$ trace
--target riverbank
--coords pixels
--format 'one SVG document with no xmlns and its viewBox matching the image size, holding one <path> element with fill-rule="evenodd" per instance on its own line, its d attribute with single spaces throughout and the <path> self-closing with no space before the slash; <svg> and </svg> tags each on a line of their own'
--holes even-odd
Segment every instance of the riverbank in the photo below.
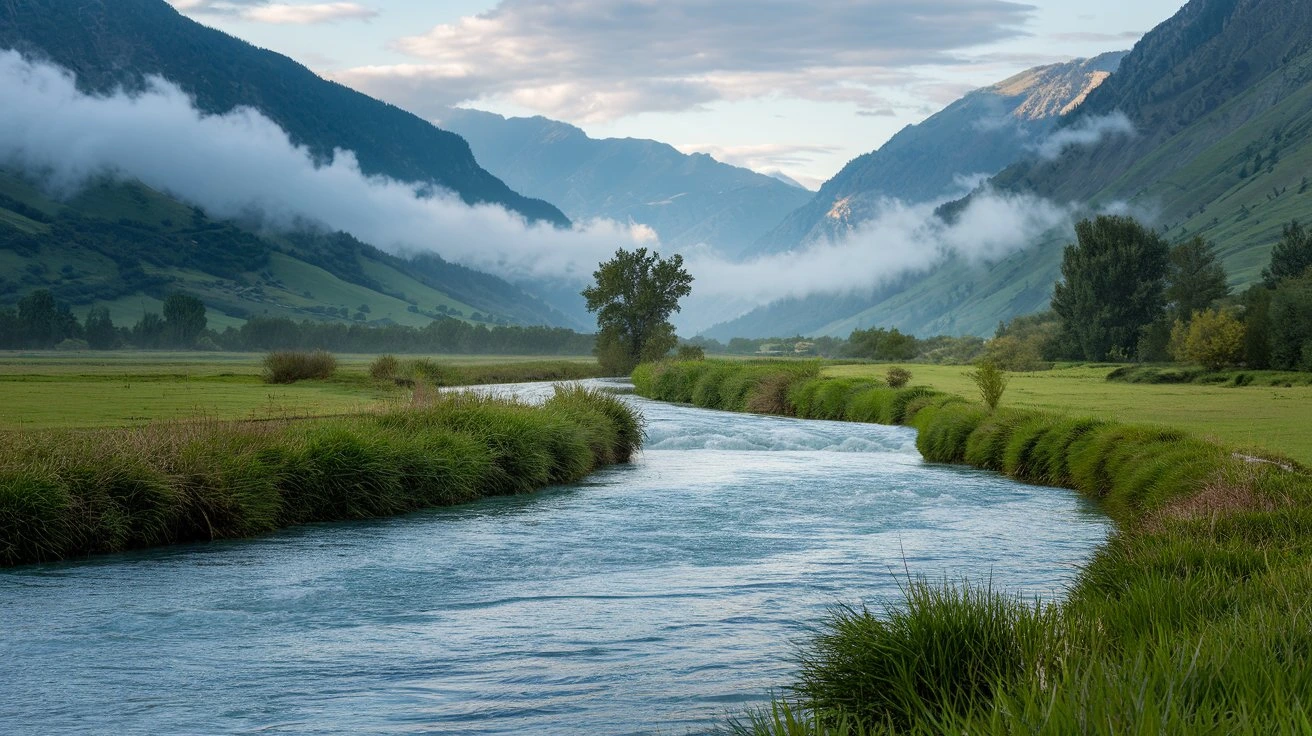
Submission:
<svg viewBox="0 0 1312 736">
<path fill-rule="evenodd" d="M 700 361 L 640 366 L 633 378 L 640 396 L 716 409 L 914 426 L 918 431 L 917 447 L 929 462 L 962 463 L 1001 472 L 1023 481 L 1071 488 L 1097 500 L 1117 525 L 1117 533 L 1080 573 L 1065 602 L 1057 606 L 1020 601 L 994 590 L 909 583 L 907 601 L 883 617 L 849 609 L 837 612 L 805 655 L 793 698 L 827 725 L 846 717 L 861 721 L 851 732 L 946 733 L 1306 733 L 1312 725 L 1312 609 L 1312 474 L 1292 460 L 1252 450 L 1240 451 L 1175 430 L 1039 411 L 1006 409 L 991 412 L 958 396 L 923 387 L 891 389 L 871 379 L 822 377 L 814 365 Z M 749 731 L 783 733 L 765 717 Z"/>
<path fill-rule="evenodd" d="M 1275 451 L 1312 467 L 1312 431 L 1308 431 L 1308 415 L 1312 413 L 1312 374 L 1290 374 L 1274 372 L 1237 372 L 1205 375 L 1226 380 L 1207 383 L 1165 383 L 1129 382 L 1128 378 L 1165 375 L 1165 371 L 1151 367 L 1110 364 L 1062 365 L 1050 370 L 1012 373 L 1004 404 L 1011 407 L 1092 417 L 1122 422 L 1163 424 L 1232 446 Z M 956 395 L 973 396 L 975 391 L 962 366 L 903 365 L 914 373 L 913 383 Z M 883 379 L 891 364 L 852 364 L 826 366 L 821 375 L 839 378 Z M 1188 369 L 1178 369 L 1180 374 L 1193 375 Z"/>
<path fill-rule="evenodd" d="M 0 565 L 24 564 L 183 542 L 253 536 L 296 524 L 381 517 L 572 482 L 605 465 L 627 462 L 642 440 L 642 417 L 616 397 L 599 391 L 563 386 L 542 406 L 466 394 L 443 394 L 419 391 L 410 403 L 333 417 L 244 421 L 203 420 L 155 423 L 133 428 L 63 429 L 0 432 Z"/>
</svg>

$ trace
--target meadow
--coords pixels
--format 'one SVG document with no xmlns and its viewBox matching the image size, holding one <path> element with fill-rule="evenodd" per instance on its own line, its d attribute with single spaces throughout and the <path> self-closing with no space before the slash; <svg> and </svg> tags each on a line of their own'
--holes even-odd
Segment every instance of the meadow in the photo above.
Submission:
<svg viewBox="0 0 1312 736">
<path fill-rule="evenodd" d="M 898 734 L 1143 733 L 1306 734 L 1312 728 L 1312 472 L 1290 457 L 1255 448 L 1239 448 L 1168 426 L 1130 423 L 1134 416 L 1161 419 L 1153 406 L 1142 406 L 1156 386 L 1143 393 L 1119 393 L 1121 416 L 1072 414 L 1085 404 L 1061 403 L 1061 412 L 1024 407 L 1021 401 L 1054 403 L 1081 380 L 1079 374 L 1005 395 L 1002 407 L 991 411 L 967 393 L 955 394 L 922 385 L 894 389 L 878 379 L 878 367 L 825 367 L 819 364 L 692 361 L 641 365 L 633 377 L 639 395 L 716 409 L 914 426 L 918 448 L 928 462 L 968 464 L 1027 482 L 1073 489 L 1095 500 L 1116 524 L 1116 533 L 1083 569 L 1062 603 L 1024 599 L 979 582 L 906 580 L 905 599 L 883 611 L 838 607 L 801 652 L 799 677 L 770 707 L 731 725 L 742 734 Z M 1088 368 L 1082 379 L 1089 384 L 1103 368 Z M 942 386 L 960 380 L 942 368 Z M 933 379 L 920 366 L 919 382 Z"/>
<path fill-rule="evenodd" d="M 0 430 L 78 427 L 112 427 L 182 419 L 271 419 L 330 415 L 359 412 L 408 395 L 408 389 L 368 376 L 374 355 L 337 355 L 337 371 L 331 379 L 272 386 L 262 381 L 263 354 L 237 353 L 124 351 L 73 353 L 39 352 L 0 352 Z M 546 380 L 600 375 L 594 358 L 587 356 L 545 360 L 540 357 L 435 355 L 402 357 L 403 366 L 419 360 L 459 370 L 463 383 Z"/>
<path fill-rule="evenodd" d="M 1120 366 L 1112 365 L 1060 366 L 1048 371 L 1012 373 L 1002 404 L 1009 407 L 1135 423 L 1164 425 L 1240 447 L 1276 451 L 1312 467 L 1312 385 L 1289 386 L 1130 383 L 1106 380 Z M 959 366 L 904 364 L 913 374 L 912 383 L 959 396 L 973 396 L 976 389 L 966 376 L 967 368 Z M 822 370 L 825 377 L 882 380 L 891 364 L 829 365 Z"/>
</svg>

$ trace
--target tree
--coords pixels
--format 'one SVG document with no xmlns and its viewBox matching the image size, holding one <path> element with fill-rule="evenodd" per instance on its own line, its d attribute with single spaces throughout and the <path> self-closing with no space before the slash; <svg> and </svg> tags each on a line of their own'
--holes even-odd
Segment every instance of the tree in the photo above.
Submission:
<svg viewBox="0 0 1312 736">
<path fill-rule="evenodd" d="M 977 364 L 976 369 L 965 374 L 976 386 L 980 393 L 981 398 L 990 411 L 996 410 L 1009 382 L 1009 378 L 1001 368 L 991 361 L 983 360 Z"/>
<path fill-rule="evenodd" d="M 85 338 L 90 348 L 98 350 L 106 350 L 114 348 L 118 342 L 118 333 L 107 308 L 101 307 L 92 309 L 88 312 L 84 325 Z"/>
<path fill-rule="evenodd" d="M 1172 343 L 1177 351 L 1176 358 L 1183 362 L 1198 363 L 1211 370 L 1217 370 L 1238 364 L 1244 356 L 1244 324 L 1230 314 L 1219 310 L 1208 310 L 1194 313 L 1188 325 L 1178 319 L 1173 330 Z"/>
<path fill-rule="evenodd" d="M 1271 364 L 1271 353 L 1270 338 L 1271 334 L 1270 309 L 1273 291 L 1259 284 L 1250 287 L 1241 295 L 1244 307 L 1243 318 L 1245 328 L 1244 361 L 1247 367 L 1254 369 L 1268 369 Z"/>
<path fill-rule="evenodd" d="M 913 335 L 905 334 L 896 329 L 873 328 L 868 330 L 853 330 L 848 339 L 847 356 L 884 361 L 898 361 L 911 360 L 917 357 L 920 351 L 919 340 Z"/>
<path fill-rule="evenodd" d="M 1219 300 L 1229 295 L 1230 291 L 1225 270 L 1217 260 L 1213 245 L 1198 236 L 1174 246 L 1170 252 L 1165 296 L 1177 319 L 1189 321 L 1194 313 L 1207 311 Z"/>
<path fill-rule="evenodd" d="M 1284 227 L 1281 241 L 1274 247 L 1270 264 L 1263 272 L 1264 283 L 1269 288 L 1275 288 L 1282 280 L 1300 277 L 1312 269 L 1312 233 L 1308 232 L 1296 219 Z"/>
<path fill-rule="evenodd" d="M 201 299 L 182 293 L 173 293 L 166 298 L 163 305 L 163 315 L 165 326 L 165 340 L 171 345 L 177 347 L 191 347 L 207 325 L 206 308 Z"/>
<path fill-rule="evenodd" d="M 1100 216 L 1093 220 L 1085 220 L 1076 225 L 1077 243 L 1065 247 L 1062 266 L 1063 281 L 1055 286 L 1052 307 L 1061 319 L 1061 334 L 1057 343 L 1073 354 L 1068 357 L 1099 361 L 1133 355 L 1143 329 L 1164 313 L 1164 295 L 1170 248 L 1161 237 L 1129 217 Z"/>
<path fill-rule="evenodd" d="M 58 304 L 49 290 L 41 289 L 32 292 L 18 302 L 17 316 L 24 346 L 38 348 L 50 348 L 68 338 L 77 338 L 80 334 L 80 326 L 67 304 Z"/>
<path fill-rule="evenodd" d="M 133 327 L 131 332 L 133 344 L 142 349 L 160 348 L 166 333 L 166 323 L 157 313 L 144 313 L 140 321 Z"/>
<path fill-rule="evenodd" d="M 1285 280 L 1271 295 L 1269 315 L 1271 362 L 1273 368 L 1284 370 L 1312 370 L 1312 273 L 1301 278 Z"/>
<path fill-rule="evenodd" d="M 583 291 L 588 311 L 597 313 L 598 331 L 596 352 L 606 370 L 626 374 L 641 362 L 660 359 L 678 343 L 669 317 L 680 309 L 679 300 L 691 293 L 692 278 L 683 267 L 683 258 L 678 254 L 663 260 L 657 252 L 648 252 L 645 247 L 633 251 L 617 250 L 614 258 L 601 264 L 594 274 L 595 284 Z"/>
</svg>

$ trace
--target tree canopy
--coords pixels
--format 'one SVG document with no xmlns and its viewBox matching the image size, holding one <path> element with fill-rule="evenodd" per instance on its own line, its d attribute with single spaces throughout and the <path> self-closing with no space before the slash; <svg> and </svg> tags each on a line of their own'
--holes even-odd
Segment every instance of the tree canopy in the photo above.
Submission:
<svg viewBox="0 0 1312 736">
<path fill-rule="evenodd" d="M 669 317 L 680 309 L 679 300 L 691 293 L 692 276 L 684 269 L 682 256 L 676 255 L 663 260 L 658 253 L 639 248 L 634 251 L 617 250 L 614 258 L 601 264 L 594 274 L 595 284 L 583 291 L 588 311 L 596 313 L 598 322 L 597 353 L 603 367 L 626 375 L 640 362 L 659 359 L 677 345 L 677 338 Z"/>
<path fill-rule="evenodd" d="M 1213 246 L 1202 238 L 1196 236 L 1171 248 L 1166 299 L 1173 309 L 1175 317 L 1188 322 L 1195 313 L 1207 311 L 1219 300 L 1229 295 L 1230 291 L 1225 270 L 1217 259 Z"/>
<path fill-rule="evenodd" d="M 1263 279 L 1267 288 L 1274 288 L 1283 280 L 1301 277 L 1312 269 L 1312 233 L 1295 220 L 1284 227 L 1281 241 L 1274 247 L 1270 264 L 1263 272 Z"/>
<path fill-rule="evenodd" d="M 1062 352 L 1088 360 L 1123 359 L 1134 355 L 1142 330 L 1163 315 L 1165 304 L 1165 286 L 1170 248 L 1162 237 L 1129 217 L 1100 216 L 1093 220 L 1084 220 L 1076 225 L 1077 243 L 1066 246 L 1061 269 L 1063 280 L 1055 286 L 1052 306 L 1062 322 L 1061 340 Z"/>
</svg>

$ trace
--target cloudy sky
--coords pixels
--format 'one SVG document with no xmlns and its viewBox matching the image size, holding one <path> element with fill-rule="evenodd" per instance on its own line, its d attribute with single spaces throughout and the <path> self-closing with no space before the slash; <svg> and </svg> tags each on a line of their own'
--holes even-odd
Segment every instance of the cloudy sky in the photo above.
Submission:
<svg viewBox="0 0 1312 736">
<path fill-rule="evenodd" d="M 1178 10 L 1185 0 L 1103 0 L 1097 3 L 1044 0 L 446 0 L 357 0 L 349 3 L 295 0 L 169 0 L 189 16 L 264 47 L 287 54 L 320 73 L 427 117 L 436 118 L 445 105 L 464 105 L 512 115 L 540 114 L 577 124 L 595 137 L 628 136 L 657 139 L 762 171 L 779 170 L 813 187 L 832 175 L 850 158 L 875 148 L 903 126 L 920 121 L 969 90 L 996 82 L 1031 66 L 1130 47 L 1140 35 Z"/>
</svg>

